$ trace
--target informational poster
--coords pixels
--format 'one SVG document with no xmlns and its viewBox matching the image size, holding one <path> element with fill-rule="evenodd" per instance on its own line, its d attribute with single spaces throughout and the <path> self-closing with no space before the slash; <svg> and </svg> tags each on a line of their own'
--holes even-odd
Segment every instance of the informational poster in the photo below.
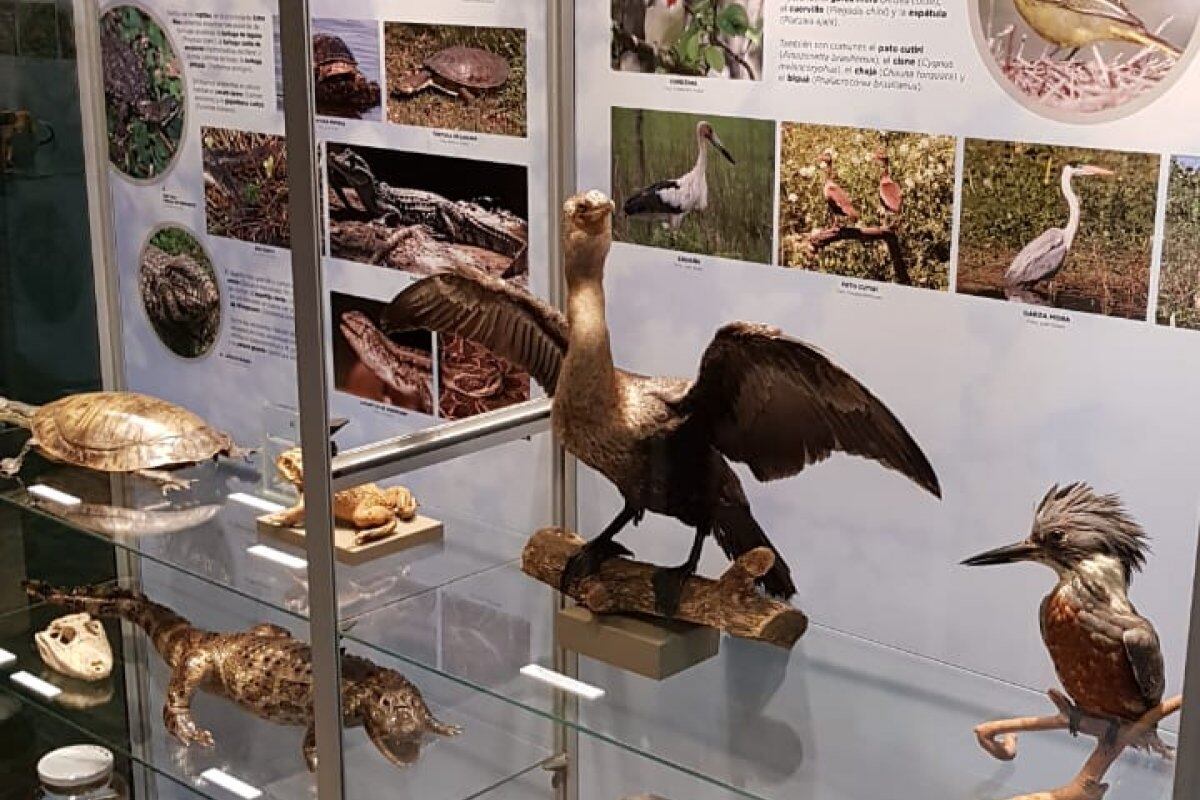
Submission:
<svg viewBox="0 0 1200 800">
<path fill-rule="evenodd" d="M 352 421 L 338 439 L 345 448 L 528 400 L 536 392 L 527 373 L 466 340 L 422 334 L 390 335 L 379 328 L 382 309 L 415 278 L 466 265 L 545 294 L 549 232 L 543 188 L 547 180 L 545 4 L 413 3 L 402 9 L 370 1 L 322 2 L 313 3 L 312 42 L 321 178 L 328 192 L 322 212 L 329 327 L 327 346 L 332 414 Z M 271 0 L 219 0 L 200 9 L 174 2 L 139 2 L 104 7 L 101 17 L 111 184 L 128 386 L 182 403 L 251 446 L 294 433 L 296 379 L 279 22 Z"/>
<path fill-rule="evenodd" d="M 1200 95 L 1196 34 L 1200 5 L 1182 0 L 1075 5 L 1028 0 L 717 0 L 710 2 L 592 0 L 576 3 L 578 184 L 608 190 L 616 203 L 614 246 L 605 276 L 609 323 L 617 365 L 645 374 L 693 376 L 716 329 L 734 319 L 767 323 L 818 348 L 883 401 L 926 454 L 940 480 L 941 498 L 875 461 L 837 454 L 779 482 L 761 483 L 739 467 L 755 516 L 790 565 L 799 592 L 793 600 L 827 636 L 789 659 L 747 654 L 715 668 L 730 693 L 719 720 L 705 702 L 692 712 L 685 687 L 655 693 L 630 686 L 629 706 L 681 731 L 732 729 L 752 746 L 729 753 L 726 738 L 683 737 L 664 746 L 663 757 L 693 766 L 721 763 L 720 775 L 765 796 L 896 797 L 895 770 L 870 770 L 875 751 L 813 755 L 805 726 L 829 687 L 830 657 L 819 641 L 845 641 L 847 670 L 896 659 L 888 702 L 906 696 L 931 716 L 886 720 L 887 708 L 858 714 L 849 695 L 832 716 L 860 731 L 877 727 L 915 763 L 949 764 L 925 790 L 940 796 L 993 796 L 976 783 L 982 751 L 971 753 L 972 697 L 904 695 L 954 684 L 982 696 L 1001 683 L 1033 690 L 1017 713 L 1046 713 L 1045 688 L 1059 685 L 1039 629 L 1039 604 L 1057 580 L 1044 564 L 962 567 L 963 558 L 1023 539 L 1074 500 L 1102 498 L 1111 525 L 1119 509 L 1147 535 L 1144 568 L 1134 571 L 1130 599 L 1161 635 L 1168 695 L 1180 692 L 1196 559 L 1200 380 L 1188 366 L 1200 356 L 1195 225 L 1200 145 L 1193 110 Z M 652 515 L 618 539 L 643 558 L 671 566 L 685 560 L 692 532 L 673 520 Z M 581 479 L 582 526 L 591 536 L 617 514 L 621 501 L 603 478 L 586 471 Z M 920 725 L 949 716 L 967 751 L 961 769 L 932 744 L 950 735 Z M 701 571 L 718 575 L 728 562 L 710 541 Z M 1059 764 L 1038 789 L 1060 784 L 1078 765 Z M 1103 21 L 1060 9 L 1070 5 L 1114 11 Z M 803 764 L 794 770 L 776 768 L 803 747 Z M 597 667 L 584 679 L 620 681 Z"/>
</svg>

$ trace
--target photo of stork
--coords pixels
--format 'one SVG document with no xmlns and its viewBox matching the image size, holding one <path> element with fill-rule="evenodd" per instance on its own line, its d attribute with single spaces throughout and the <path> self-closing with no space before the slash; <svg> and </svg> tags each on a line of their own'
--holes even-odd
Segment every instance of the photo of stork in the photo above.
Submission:
<svg viewBox="0 0 1200 800">
<path fill-rule="evenodd" d="M 684 75 L 742 80 L 762 80 L 763 52 L 764 0 L 610 0 L 612 17 L 612 68 L 619 71 Z"/>
<path fill-rule="evenodd" d="M 1200 7 L 1196 0 L 974 0 L 976 35 L 992 73 L 1006 90 L 1032 110 L 1081 118 L 1124 106 L 1165 89 L 1181 72 L 1182 58 L 1196 28 Z"/>
<path fill-rule="evenodd" d="M 1146 319 L 1160 163 L 1158 155 L 979 140 L 966 141 L 957 284 L 959 293 L 1134 319 Z"/>
<path fill-rule="evenodd" d="M 1176 156 L 1171 161 L 1165 224 L 1164 244 L 1159 278 L 1156 317 L 1158 324 L 1166 326 L 1200 330 L 1200 156 Z"/>
<path fill-rule="evenodd" d="M 634 109 L 612 108 L 612 187 L 617 208 L 613 234 L 618 241 L 760 263 L 770 263 L 772 243 L 772 205 L 775 153 L 775 124 L 768 121 Z"/>
<path fill-rule="evenodd" d="M 783 266 L 944 291 L 948 289 L 952 236 L 952 219 L 956 166 L 956 141 L 953 137 L 792 123 L 782 124 L 780 166 L 780 231 L 778 263 Z"/>
</svg>

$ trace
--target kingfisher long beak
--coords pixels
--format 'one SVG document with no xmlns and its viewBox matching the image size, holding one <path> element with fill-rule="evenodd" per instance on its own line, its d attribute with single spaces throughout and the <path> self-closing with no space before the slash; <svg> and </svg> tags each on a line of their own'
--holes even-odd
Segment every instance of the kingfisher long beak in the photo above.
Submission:
<svg viewBox="0 0 1200 800">
<path fill-rule="evenodd" d="M 1028 561 L 1035 560 L 1040 551 L 1038 546 L 1028 541 L 1022 541 L 1017 543 L 1004 546 L 978 554 L 961 562 L 964 566 L 986 566 L 1007 564 L 1022 561 Z"/>
<path fill-rule="evenodd" d="M 715 133 L 709 138 L 709 142 L 732 164 L 736 165 L 736 161 Z"/>
</svg>

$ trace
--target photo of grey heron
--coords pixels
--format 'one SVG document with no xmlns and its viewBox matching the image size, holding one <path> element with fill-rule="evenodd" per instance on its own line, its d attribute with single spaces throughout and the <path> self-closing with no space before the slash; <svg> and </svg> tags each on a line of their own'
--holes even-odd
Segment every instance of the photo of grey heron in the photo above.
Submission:
<svg viewBox="0 0 1200 800">
<path fill-rule="evenodd" d="M 959 293 L 1134 319 L 1146 318 L 1160 159 L 1157 155 L 968 139 L 965 149 L 962 213 L 956 289 Z"/>
</svg>

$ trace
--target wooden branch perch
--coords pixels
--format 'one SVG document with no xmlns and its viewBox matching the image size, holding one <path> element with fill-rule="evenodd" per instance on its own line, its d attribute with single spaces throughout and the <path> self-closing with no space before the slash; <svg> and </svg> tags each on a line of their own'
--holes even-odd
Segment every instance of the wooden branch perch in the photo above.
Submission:
<svg viewBox="0 0 1200 800">
<path fill-rule="evenodd" d="M 1097 739 L 1097 747 L 1071 782 L 1051 791 L 1022 795 L 1011 800 L 1103 800 L 1109 787 L 1103 781 L 1104 776 L 1123 751 L 1130 747 L 1151 751 L 1169 759 L 1174 753 L 1157 735 L 1157 726 L 1164 719 L 1178 712 L 1182 705 L 1182 696 L 1176 696 L 1151 710 L 1138 721 L 1120 725 L 1113 736 L 1110 721 L 1084 715 L 1078 722 L 1079 732 Z M 1017 757 L 1017 733 L 1033 731 L 1070 730 L 1071 703 L 1062 693 L 1052 690 L 1048 693 L 1051 701 L 1059 708 L 1059 713 L 1052 716 L 1017 718 L 984 723 L 974 730 L 981 746 L 998 760 L 1011 761 Z"/>
<path fill-rule="evenodd" d="M 902 285 L 911 285 L 911 280 L 896 231 L 891 226 L 847 226 L 836 225 L 814 231 L 807 236 L 807 244 L 814 256 L 823 249 L 839 241 L 857 241 L 867 243 L 877 241 L 883 241 L 887 247 L 893 266 L 896 282 Z"/>
<path fill-rule="evenodd" d="M 762 595 L 753 581 L 773 567 L 775 556 L 768 548 L 758 548 L 737 559 L 718 580 L 692 576 L 685 584 L 676 619 L 719 629 L 733 636 L 767 642 L 789 650 L 804 633 L 809 621 L 801 611 L 785 603 Z M 657 566 L 624 558 L 615 558 L 606 562 L 598 573 L 568 587 L 568 595 L 595 614 L 632 613 L 657 616 L 652 580 Z M 522 569 L 526 574 L 557 589 L 568 559 L 582 548 L 585 540 L 560 528 L 545 528 L 536 532 L 525 546 L 522 556 Z"/>
</svg>

